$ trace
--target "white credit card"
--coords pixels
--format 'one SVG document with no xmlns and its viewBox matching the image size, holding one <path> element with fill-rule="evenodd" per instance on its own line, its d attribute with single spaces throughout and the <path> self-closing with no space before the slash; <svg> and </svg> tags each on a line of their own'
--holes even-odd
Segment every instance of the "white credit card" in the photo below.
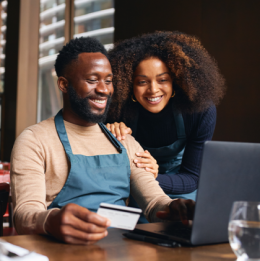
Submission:
<svg viewBox="0 0 260 261">
<path fill-rule="evenodd" d="M 133 230 L 135 227 L 142 211 L 141 209 L 140 209 L 129 207 L 124 206 L 105 203 L 101 203 L 97 213 L 98 214 L 109 219 L 111 221 L 111 225 L 110 226 L 112 227 L 129 230 Z"/>
</svg>

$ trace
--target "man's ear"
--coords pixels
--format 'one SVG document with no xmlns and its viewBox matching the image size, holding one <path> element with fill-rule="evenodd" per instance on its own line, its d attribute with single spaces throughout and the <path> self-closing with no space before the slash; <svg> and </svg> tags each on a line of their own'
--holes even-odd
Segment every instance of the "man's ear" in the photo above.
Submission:
<svg viewBox="0 0 260 261">
<path fill-rule="evenodd" d="M 61 76 L 60 76 L 57 81 L 58 86 L 60 90 L 64 93 L 67 93 L 69 83 L 67 79 Z"/>
</svg>

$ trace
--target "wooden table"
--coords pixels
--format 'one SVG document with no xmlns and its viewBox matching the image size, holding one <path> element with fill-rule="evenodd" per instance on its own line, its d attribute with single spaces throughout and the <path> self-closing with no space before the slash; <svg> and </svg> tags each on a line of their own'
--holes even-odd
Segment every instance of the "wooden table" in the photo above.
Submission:
<svg viewBox="0 0 260 261">
<path fill-rule="evenodd" d="M 104 239 L 93 245 L 85 246 L 63 244 L 45 236 L 33 235 L 4 237 L 1 238 L 11 243 L 47 256 L 50 261 L 85 261 L 89 260 L 94 261 L 101 261 L 105 260 L 112 261 L 183 261 L 219 261 L 217 260 L 228 261 L 230 260 L 235 261 L 236 257 L 228 244 L 223 244 L 195 247 L 189 247 L 171 248 L 163 247 L 143 242 L 126 239 L 122 234 L 122 230 L 114 229 L 109 229 L 109 235 Z"/>
</svg>

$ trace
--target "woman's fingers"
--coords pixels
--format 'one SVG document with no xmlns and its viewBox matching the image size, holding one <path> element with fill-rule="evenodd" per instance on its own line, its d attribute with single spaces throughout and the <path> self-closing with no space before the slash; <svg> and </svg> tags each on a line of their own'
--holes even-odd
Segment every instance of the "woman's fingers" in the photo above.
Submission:
<svg viewBox="0 0 260 261">
<path fill-rule="evenodd" d="M 146 166 L 145 170 L 148 172 L 151 172 L 154 176 L 155 180 L 157 178 L 158 174 L 158 170 L 153 169 L 151 168 L 147 168 Z"/>
<path fill-rule="evenodd" d="M 151 155 L 149 153 L 143 152 L 138 152 L 135 154 L 139 157 L 151 158 Z"/>
<path fill-rule="evenodd" d="M 149 159 L 135 159 L 134 162 L 135 163 L 137 167 L 144 168 L 146 167 L 151 168 L 156 168 L 156 165 Z"/>
<path fill-rule="evenodd" d="M 138 152 L 135 154 L 139 157 L 145 158 L 149 158 L 150 159 L 156 163 L 157 163 L 157 162 L 147 150 L 143 152 Z"/>
<path fill-rule="evenodd" d="M 121 135 L 121 139 L 125 139 L 125 135 L 128 133 L 126 132 L 127 128 L 126 125 L 122 122 L 119 123 L 119 128 Z"/>
<path fill-rule="evenodd" d="M 126 134 L 132 134 L 132 132 L 131 128 L 127 127 L 123 122 L 117 123 L 119 122 L 115 122 L 110 124 L 108 123 L 106 126 L 111 133 L 120 141 L 120 140 L 124 140 L 126 136 Z"/>
<path fill-rule="evenodd" d="M 132 129 L 128 127 L 127 130 L 129 135 L 130 134 L 131 136 L 132 132 Z"/>
<path fill-rule="evenodd" d="M 155 179 L 158 175 L 158 171 L 159 167 L 156 160 L 152 157 L 148 151 L 143 151 L 145 152 L 139 152 L 135 154 L 140 158 L 138 158 L 134 159 L 134 163 L 135 163 L 137 167 L 141 168 L 145 168 L 146 171 L 151 172 L 154 176 Z"/>
<path fill-rule="evenodd" d="M 110 132 L 115 136 L 116 136 L 115 131 L 115 125 L 114 124 L 110 124 Z"/>
<path fill-rule="evenodd" d="M 136 163 L 143 163 L 144 164 L 149 163 L 153 163 L 153 161 L 149 158 L 138 158 L 133 161 Z"/>
<path fill-rule="evenodd" d="M 108 123 L 107 122 L 106 127 L 109 131 L 111 131 L 111 127 L 110 123 Z"/>
<path fill-rule="evenodd" d="M 120 127 L 120 124 L 116 122 L 114 123 L 115 129 L 115 135 L 118 140 L 121 140 L 122 139 L 122 135 Z"/>
</svg>

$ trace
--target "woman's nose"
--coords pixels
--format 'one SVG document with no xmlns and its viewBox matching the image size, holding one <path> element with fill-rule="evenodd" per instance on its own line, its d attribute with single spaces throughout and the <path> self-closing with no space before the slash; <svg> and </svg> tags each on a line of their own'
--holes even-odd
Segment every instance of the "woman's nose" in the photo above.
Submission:
<svg viewBox="0 0 260 261">
<path fill-rule="evenodd" d="M 159 89 L 158 86 L 157 81 L 152 81 L 150 85 L 150 92 L 153 94 L 157 93 Z"/>
</svg>

